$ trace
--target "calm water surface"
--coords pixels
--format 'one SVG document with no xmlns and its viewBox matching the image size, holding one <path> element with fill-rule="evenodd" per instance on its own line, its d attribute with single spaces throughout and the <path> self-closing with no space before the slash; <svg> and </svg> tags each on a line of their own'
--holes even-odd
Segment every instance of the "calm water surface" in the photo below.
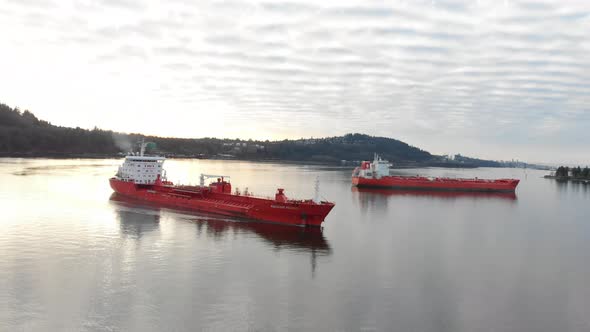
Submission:
<svg viewBox="0 0 590 332">
<path fill-rule="evenodd" d="M 337 203 L 321 231 L 310 232 L 295 228 L 254 223 L 141 204 L 112 196 L 107 180 L 115 172 L 120 160 L 88 160 L 0 159 L 0 331 L 135 331 L 242 330 L 413 331 L 590 331 L 590 185 L 562 184 L 541 178 L 544 172 L 518 169 L 425 169 L 403 170 L 397 173 L 473 177 L 514 177 L 522 180 L 515 195 L 462 195 L 429 193 L 356 191 L 349 186 L 351 169 L 227 161 L 168 160 L 166 164 L 170 180 L 197 184 L 200 172 L 231 174 L 233 185 L 267 197 L 279 186 L 286 188 L 287 195 L 298 198 L 312 198 L 315 175 L 320 177 L 322 196 Z"/>
</svg>

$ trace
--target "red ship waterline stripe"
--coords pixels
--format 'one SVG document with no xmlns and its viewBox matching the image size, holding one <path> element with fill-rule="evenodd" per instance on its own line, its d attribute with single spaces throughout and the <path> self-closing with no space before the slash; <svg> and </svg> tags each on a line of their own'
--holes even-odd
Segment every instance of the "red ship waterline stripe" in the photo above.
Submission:
<svg viewBox="0 0 590 332">
<path fill-rule="evenodd" d="M 154 184 L 138 184 L 113 177 L 109 180 L 111 188 L 116 192 L 123 195 L 165 205 L 191 209 L 215 214 L 288 225 L 303 226 L 320 226 L 334 206 L 332 202 L 321 202 L 317 203 L 311 200 L 288 200 L 280 188 L 274 200 L 270 199 L 245 195 L 231 194 L 231 184 L 224 182 L 212 183 L 209 187 L 193 186 L 175 186 L 168 182 L 158 182 Z M 226 184 L 229 188 L 225 188 Z"/>
</svg>

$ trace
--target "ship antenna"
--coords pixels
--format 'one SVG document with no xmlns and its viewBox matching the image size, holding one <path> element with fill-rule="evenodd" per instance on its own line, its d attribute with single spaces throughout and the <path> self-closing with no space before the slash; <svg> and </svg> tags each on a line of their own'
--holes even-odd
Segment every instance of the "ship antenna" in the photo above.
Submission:
<svg viewBox="0 0 590 332">
<path fill-rule="evenodd" d="M 319 176 L 316 176 L 315 183 L 315 187 L 314 202 L 319 203 L 320 201 L 319 202 L 320 192 L 319 194 L 320 187 Z"/>
<path fill-rule="evenodd" d="M 140 156 L 144 156 L 145 148 L 146 144 L 144 142 L 144 138 L 142 138 L 140 150 Z"/>
</svg>

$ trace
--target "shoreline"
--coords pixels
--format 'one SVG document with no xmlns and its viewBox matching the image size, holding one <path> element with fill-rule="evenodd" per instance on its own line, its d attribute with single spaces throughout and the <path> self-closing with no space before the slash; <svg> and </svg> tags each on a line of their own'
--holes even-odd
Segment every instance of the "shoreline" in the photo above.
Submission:
<svg viewBox="0 0 590 332">
<path fill-rule="evenodd" d="M 559 182 L 570 182 L 575 183 L 590 184 L 590 179 L 578 178 L 569 177 L 565 177 L 550 175 L 546 175 L 542 177 L 546 179 L 551 179 L 555 180 Z"/>
<path fill-rule="evenodd" d="M 346 161 L 345 163 L 332 161 L 302 160 L 276 159 L 231 158 L 194 156 L 166 156 L 167 159 L 188 159 L 211 160 L 222 160 L 245 161 L 265 163 L 277 163 L 303 165 L 330 166 L 336 167 L 351 168 L 357 167 L 359 163 L 355 163 L 351 161 Z M 34 159 L 46 158 L 49 159 L 120 159 L 125 157 L 125 155 L 113 154 L 87 153 L 53 153 L 49 152 L 37 153 L 4 153 L 0 152 L 0 158 L 11 158 Z M 443 163 L 434 161 L 436 162 L 394 162 L 395 168 L 400 169 L 423 168 L 430 167 L 468 169 L 481 168 L 481 166 Z"/>
</svg>

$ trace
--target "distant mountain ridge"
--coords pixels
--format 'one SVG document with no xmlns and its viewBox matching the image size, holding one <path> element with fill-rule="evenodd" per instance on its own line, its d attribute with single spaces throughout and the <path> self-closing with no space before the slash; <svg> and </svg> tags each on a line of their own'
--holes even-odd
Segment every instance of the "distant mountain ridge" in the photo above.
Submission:
<svg viewBox="0 0 590 332">
<path fill-rule="evenodd" d="M 387 159 L 400 165 L 463 167 L 492 166 L 501 166 L 499 162 L 462 157 L 463 159 L 454 161 L 442 156 L 437 156 L 401 141 L 392 138 L 371 136 L 357 133 L 334 137 L 273 141 L 207 138 L 190 139 L 157 137 L 138 134 L 126 134 L 95 128 L 91 130 L 56 126 L 46 121 L 40 120 L 30 112 L 0 104 L 0 155 L 9 156 L 97 157 L 106 156 L 115 156 L 131 151 L 138 142 L 143 139 L 156 143 L 157 152 L 172 157 L 217 158 L 254 160 L 276 160 L 327 163 L 347 163 L 372 159 L 375 152 Z"/>
</svg>

